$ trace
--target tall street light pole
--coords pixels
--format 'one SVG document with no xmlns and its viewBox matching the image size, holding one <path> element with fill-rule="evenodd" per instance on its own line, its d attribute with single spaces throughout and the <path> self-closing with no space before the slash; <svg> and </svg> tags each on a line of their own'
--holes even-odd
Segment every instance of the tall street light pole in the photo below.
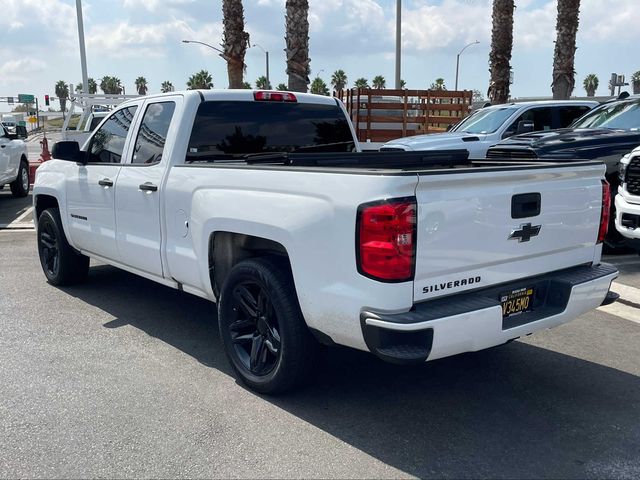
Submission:
<svg viewBox="0 0 640 480">
<path fill-rule="evenodd" d="M 83 22 L 83 17 L 81 0 L 76 0 L 77 19 L 80 51 L 81 63 L 82 74 L 83 88 L 83 94 L 89 94 L 88 83 L 88 78 L 86 56 L 84 33 Z"/>
<path fill-rule="evenodd" d="M 395 77 L 395 88 L 400 90 L 401 86 L 401 22 L 402 0 L 396 0 L 396 54 Z"/>
<path fill-rule="evenodd" d="M 267 89 L 271 89 L 270 77 L 269 72 L 269 52 L 262 47 L 261 45 L 257 44 L 253 44 L 252 47 L 257 47 L 261 49 L 265 54 L 266 67 L 266 71 Z"/>
<path fill-rule="evenodd" d="M 220 49 L 209 44 L 203 42 L 190 40 L 182 40 L 182 43 L 189 44 L 199 44 L 205 46 L 214 50 L 220 53 L 222 57 L 226 60 L 226 56 L 224 52 Z"/>
<path fill-rule="evenodd" d="M 455 85 L 455 89 L 453 90 L 457 91 L 458 89 L 459 66 L 460 55 L 468 48 L 468 47 L 479 44 L 480 42 L 476 40 L 476 41 L 471 43 L 467 45 L 457 54 L 456 65 Z"/>
</svg>

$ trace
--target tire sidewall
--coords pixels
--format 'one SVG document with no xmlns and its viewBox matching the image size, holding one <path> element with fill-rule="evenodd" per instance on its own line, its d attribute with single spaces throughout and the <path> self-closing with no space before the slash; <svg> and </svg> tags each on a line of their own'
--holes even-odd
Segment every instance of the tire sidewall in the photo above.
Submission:
<svg viewBox="0 0 640 480">
<path fill-rule="evenodd" d="M 58 267 L 56 275 L 51 275 L 44 262 L 42 245 L 41 242 L 41 233 L 44 225 L 50 224 L 55 232 L 58 245 L 58 255 L 61 256 L 61 236 L 60 238 L 61 230 L 57 222 L 55 217 L 50 210 L 45 210 L 40 216 L 38 220 L 37 239 L 39 257 L 42 269 L 48 281 L 53 284 L 57 284 L 60 282 L 61 270 L 61 258 L 58 258 Z"/>
</svg>

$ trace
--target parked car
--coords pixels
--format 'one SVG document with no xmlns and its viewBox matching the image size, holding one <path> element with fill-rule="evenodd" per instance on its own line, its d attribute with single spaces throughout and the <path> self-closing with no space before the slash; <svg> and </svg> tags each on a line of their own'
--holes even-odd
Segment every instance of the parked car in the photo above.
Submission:
<svg viewBox="0 0 640 480">
<path fill-rule="evenodd" d="M 13 195 L 17 197 L 23 197 L 29 194 L 29 169 L 27 148 L 25 142 L 19 139 L 17 133 L 9 133 L 2 124 L 0 127 L 0 188 L 3 188 L 5 184 L 9 184 Z"/>
<path fill-rule="evenodd" d="M 565 127 L 599 104 L 594 101 L 537 101 L 490 106 L 478 110 L 458 124 L 446 133 L 413 136 L 397 139 L 386 143 L 380 150 L 385 151 L 403 150 L 407 151 L 467 149 L 471 159 L 484 159 L 488 148 L 503 139 L 519 134 L 534 131 L 547 131 Z"/>
<path fill-rule="evenodd" d="M 34 192 L 38 252 L 44 274 L 53 285 L 68 285 L 86 279 L 90 256 L 164 285 L 218 302 L 218 325 L 224 349 L 238 377 L 251 388 L 266 393 L 286 391 L 308 378 L 315 363 L 318 344 L 339 344 L 371 352 L 388 361 L 414 363 L 492 347 L 566 322 L 613 299 L 607 294 L 617 269 L 601 262 L 601 244 L 607 224 L 609 190 L 603 182 L 604 167 L 599 163 L 547 164 L 504 162 L 498 166 L 468 160 L 466 152 L 361 152 L 343 104 L 329 97 L 294 93 L 239 90 L 204 90 L 141 97 L 118 106 L 93 134 L 83 151 L 76 142 L 58 142 L 51 159 L 38 169 Z"/>
<path fill-rule="evenodd" d="M 629 154 L 625 155 L 620 162 L 619 169 L 619 179 L 620 185 L 618 189 L 618 194 L 615 198 L 615 207 L 616 211 L 615 224 L 616 229 L 622 236 L 626 238 L 628 244 L 638 250 L 640 250 L 640 146 Z"/>
<path fill-rule="evenodd" d="M 490 148 L 487 153 L 487 158 L 496 158 L 528 161 L 549 159 L 553 161 L 578 162 L 585 160 L 596 160 L 604 162 L 606 166 L 606 178 L 610 185 L 612 197 L 616 194 L 619 184 L 619 164 L 622 157 L 640 144 L 640 95 L 635 95 L 609 101 L 592 110 L 572 124 L 570 128 L 560 130 L 553 132 L 538 132 L 512 137 Z M 612 203 L 611 222 L 605 246 L 612 252 L 622 251 L 626 245 L 625 238 L 615 229 L 616 210 Z"/>
</svg>

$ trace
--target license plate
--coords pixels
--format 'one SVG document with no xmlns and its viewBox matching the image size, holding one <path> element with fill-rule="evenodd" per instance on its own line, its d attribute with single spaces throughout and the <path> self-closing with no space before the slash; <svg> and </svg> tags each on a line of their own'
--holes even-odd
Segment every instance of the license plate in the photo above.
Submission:
<svg viewBox="0 0 640 480">
<path fill-rule="evenodd" d="M 502 307 L 503 318 L 507 318 L 527 312 L 531 310 L 533 305 L 534 288 L 530 287 L 522 288 L 501 294 L 500 299 Z"/>
</svg>

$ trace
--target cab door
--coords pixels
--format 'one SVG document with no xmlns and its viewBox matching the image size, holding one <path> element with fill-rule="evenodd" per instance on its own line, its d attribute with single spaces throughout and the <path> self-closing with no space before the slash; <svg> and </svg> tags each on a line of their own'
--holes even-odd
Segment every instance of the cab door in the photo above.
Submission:
<svg viewBox="0 0 640 480">
<path fill-rule="evenodd" d="M 115 235 L 116 230 L 115 219 L 115 187 L 128 146 L 131 133 L 131 127 L 135 119 L 137 105 L 132 105 L 115 111 L 102 126 L 94 134 L 88 144 L 86 165 L 72 165 L 68 173 L 66 185 L 68 225 L 71 243 L 79 249 L 109 260 L 119 261 Z"/>
<path fill-rule="evenodd" d="M 122 166 L 116 187 L 116 215 L 117 245 L 121 261 L 126 265 L 156 276 L 162 276 L 163 272 L 161 255 L 162 242 L 161 227 L 161 201 L 164 187 L 163 182 L 165 172 L 169 167 L 173 142 L 167 143 L 167 138 L 176 138 L 178 125 L 174 120 L 174 113 L 183 100 L 181 96 L 165 96 L 160 99 L 148 101 L 144 106 L 132 142 L 132 148 L 128 155 L 128 161 Z"/>
<path fill-rule="evenodd" d="M 11 148 L 10 144 L 11 140 L 6 136 L 6 132 L 3 126 L 0 126 L 0 184 L 8 181 L 12 179 L 9 171 L 10 167 L 11 153 Z"/>
</svg>

